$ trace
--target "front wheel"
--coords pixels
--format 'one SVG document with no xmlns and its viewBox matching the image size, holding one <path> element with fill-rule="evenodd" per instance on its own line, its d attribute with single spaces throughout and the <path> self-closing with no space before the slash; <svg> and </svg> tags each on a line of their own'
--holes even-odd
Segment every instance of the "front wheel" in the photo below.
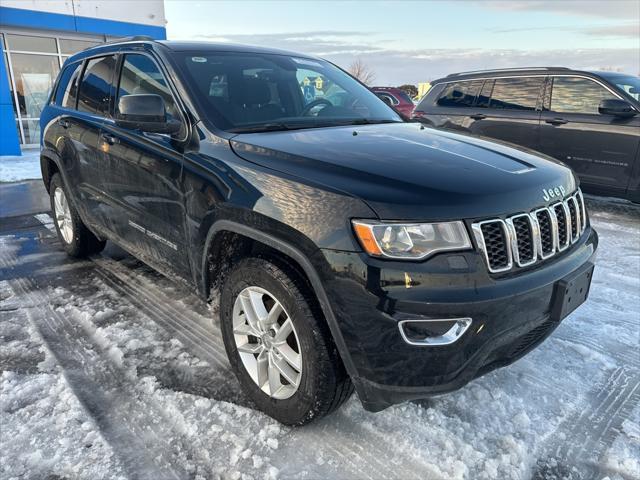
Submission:
<svg viewBox="0 0 640 480">
<path fill-rule="evenodd" d="M 83 257 L 103 250 L 106 242 L 99 239 L 85 226 L 72 204 L 70 203 L 68 193 L 59 173 L 53 175 L 50 184 L 50 198 L 51 206 L 55 227 L 59 238 L 67 254 L 73 257 Z"/>
<path fill-rule="evenodd" d="M 220 304 L 221 325 L 226 351 L 233 369 L 244 389 L 260 410 L 281 422 L 290 425 L 300 425 L 327 414 L 340 406 L 352 393 L 353 387 L 340 359 L 327 327 L 306 285 L 293 270 L 259 258 L 248 258 L 240 261 L 229 274 L 223 285 Z"/>
</svg>

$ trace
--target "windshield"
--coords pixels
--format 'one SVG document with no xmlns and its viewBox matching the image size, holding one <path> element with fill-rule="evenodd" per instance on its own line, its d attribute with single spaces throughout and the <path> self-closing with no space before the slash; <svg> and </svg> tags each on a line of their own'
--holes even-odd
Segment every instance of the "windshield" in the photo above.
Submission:
<svg viewBox="0 0 640 480">
<path fill-rule="evenodd" d="M 183 54 L 181 59 L 187 78 L 204 113 L 213 124 L 224 130 L 235 132 L 246 132 L 371 123 L 401 122 L 402 118 L 364 86 L 332 64 L 319 60 L 272 54 L 217 52 L 211 54 L 190 52 Z"/>
<path fill-rule="evenodd" d="M 640 101 L 640 77 L 630 75 L 626 76 L 622 75 L 612 75 L 607 77 L 609 81 L 613 83 L 621 90 L 632 96 L 635 100 Z"/>
</svg>

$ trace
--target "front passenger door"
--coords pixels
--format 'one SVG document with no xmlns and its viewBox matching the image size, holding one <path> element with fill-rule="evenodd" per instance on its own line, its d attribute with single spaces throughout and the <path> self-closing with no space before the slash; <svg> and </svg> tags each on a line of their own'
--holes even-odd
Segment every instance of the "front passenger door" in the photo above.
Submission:
<svg viewBox="0 0 640 480">
<path fill-rule="evenodd" d="M 183 199 L 181 187 L 182 155 L 178 142 L 169 135 L 145 132 L 120 127 L 114 120 L 105 122 L 100 136 L 101 148 L 107 155 L 109 166 L 107 190 L 115 208 L 117 234 L 125 246 L 130 247 L 136 255 L 162 269 L 174 272 L 186 277 L 190 275 L 185 237 Z M 168 116 L 181 121 L 183 126 L 177 137 L 184 138 L 187 132 L 186 124 L 163 73 L 156 62 L 151 56 L 141 53 L 127 53 L 123 55 L 114 102 L 114 118 L 118 117 L 118 103 L 120 96 L 132 94 L 157 94 L 163 98 Z"/>
</svg>

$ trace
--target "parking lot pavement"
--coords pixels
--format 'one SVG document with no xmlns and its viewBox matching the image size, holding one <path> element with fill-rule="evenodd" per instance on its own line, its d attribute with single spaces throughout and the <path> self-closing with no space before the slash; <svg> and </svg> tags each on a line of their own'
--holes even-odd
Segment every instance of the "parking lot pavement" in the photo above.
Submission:
<svg viewBox="0 0 640 480">
<path fill-rule="evenodd" d="M 333 415 L 305 428 L 289 429 L 252 409 L 229 370 L 219 330 L 208 307 L 184 287 L 165 278 L 110 244 L 102 254 L 86 260 L 71 260 L 60 250 L 49 215 L 26 215 L 2 219 L 0 235 L 0 426 L 0 478 L 276 478 L 412 479 L 439 478 L 551 479 L 640 479 L 640 208 L 625 203 L 589 199 L 592 222 L 600 234 L 601 246 L 589 301 L 569 317 L 541 346 L 516 363 L 479 379 L 457 392 L 432 399 L 395 406 L 375 415 L 364 411 L 355 397 Z"/>
</svg>

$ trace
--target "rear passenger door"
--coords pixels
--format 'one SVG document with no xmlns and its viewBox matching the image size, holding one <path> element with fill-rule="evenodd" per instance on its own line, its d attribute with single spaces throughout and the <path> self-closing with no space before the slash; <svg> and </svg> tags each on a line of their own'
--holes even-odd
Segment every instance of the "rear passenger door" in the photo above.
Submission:
<svg viewBox="0 0 640 480">
<path fill-rule="evenodd" d="M 536 150 L 539 144 L 539 130 L 544 76 L 532 76 L 530 77 L 517 77 L 490 79 L 485 80 L 475 103 L 463 124 L 471 133 L 509 142 Z"/>
<path fill-rule="evenodd" d="M 178 141 L 166 134 L 149 133 L 118 126 L 112 118 L 103 124 L 99 144 L 104 154 L 108 172 L 105 176 L 104 189 L 109 198 L 113 229 L 124 245 L 144 260 L 184 276 L 189 275 L 189 270 L 185 237 L 183 199 L 181 186 L 182 156 Z M 157 94 L 163 98 L 168 116 L 181 121 L 183 125 L 182 131 L 174 137 L 185 139 L 187 132 L 187 124 L 158 62 L 147 53 L 125 53 L 122 56 L 113 105 L 115 118 L 118 114 L 118 103 L 120 96 L 132 94 Z"/>
<path fill-rule="evenodd" d="M 624 194 L 633 170 L 640 141 L 640 117 L 622 118 L 598 113 L 598 108 L 601 100 L 619 98 L 606 87 L 590 78 L 574 76 L 554 76 L 549 79 L 541 125 L 541 151 L 566 163 L 578 174 L 584 184 L 591 187 L 596 194 L 598 188 L 617 194 Z"/>
</svg>

